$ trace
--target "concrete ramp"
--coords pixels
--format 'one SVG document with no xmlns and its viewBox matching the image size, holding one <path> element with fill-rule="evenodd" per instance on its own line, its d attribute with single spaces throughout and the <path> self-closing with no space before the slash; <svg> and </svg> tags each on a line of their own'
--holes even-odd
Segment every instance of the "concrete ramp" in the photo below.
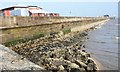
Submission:
<svg viewBox="0 0 120 72">
<path fill-rule="evenodd" d="M 33 63 L 25 58 L 24 58 L 20 55 L 8 48 L 0 44 L 0 70 L 43 70 L 43 68 Z"/>
</svg>

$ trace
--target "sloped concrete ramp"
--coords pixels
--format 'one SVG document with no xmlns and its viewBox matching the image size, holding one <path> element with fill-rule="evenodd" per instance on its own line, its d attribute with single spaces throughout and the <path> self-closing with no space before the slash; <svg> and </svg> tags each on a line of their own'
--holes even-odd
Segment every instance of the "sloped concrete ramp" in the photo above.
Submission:
<svg viewBox="0 0 120 72">
<path fill-rule="evenodd" d="M 43 68 L 33 63 L 25 58 L 24 58 L 20 55 L 8 48 L 0 44 L 0 70 L 45 70 Z"/>
</svg>

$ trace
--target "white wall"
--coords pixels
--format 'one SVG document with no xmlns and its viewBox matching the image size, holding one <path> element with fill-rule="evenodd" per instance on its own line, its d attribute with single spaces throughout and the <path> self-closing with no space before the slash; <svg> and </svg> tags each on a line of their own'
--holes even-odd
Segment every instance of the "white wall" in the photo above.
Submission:
<svg viewBox="0 0 120 72">
<path fill-rule="evenodd" d="M 4 16 L 3 12 L 2 14 L 1 12 L 0 16 Z"/>
<path fill-rule="evenodd" d="M 12 10 L 10 14 L 12 15 L 10 16 L 29 16 L 29 13 L 27 9 L 25 8 L 20 8 L 22 9 L 18 9 Z"/>
<path fill-rule="evenodd" d="M 29 13 L 27 9 L 21 9 L 21 16 L 29 16 Z"/>
</svg>

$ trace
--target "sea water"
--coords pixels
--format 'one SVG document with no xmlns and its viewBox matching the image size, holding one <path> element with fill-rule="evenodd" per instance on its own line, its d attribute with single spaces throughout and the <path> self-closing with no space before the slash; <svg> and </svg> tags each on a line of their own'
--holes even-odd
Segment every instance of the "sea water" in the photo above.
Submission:
<svg viewBox="0 0 120 72">
<path fill-rule="evenodd" d="M 119 24 L 117 24 L 117 19 L 114 19 L 110 20 L 107 22 L 103 24 L 100 24 L 98 28 L 97 26 L 97 29 L 93 30 L 88 33 L 89 34 L 88 37 L 89 37 L 88 41 L 85 42 L 87 43 L 85 43 L 87 52 L 90 52 L 92 57 L 100 63 L 102 65 L 98 68 L 101 70 L 118 70 L 118 43 L 119 45 L 118 41 L 119 37 L 118 36 L 118 28 Z"/>
</svg>

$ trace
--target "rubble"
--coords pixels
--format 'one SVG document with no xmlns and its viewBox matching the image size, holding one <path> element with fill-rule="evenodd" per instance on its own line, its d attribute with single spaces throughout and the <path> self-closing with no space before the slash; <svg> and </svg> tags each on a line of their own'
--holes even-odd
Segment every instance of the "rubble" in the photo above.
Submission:
<svg viewBox="0 0 120 72">
<path fill-rule="evenodd" d="M 78 71 L 85 72 L 89 70 L 94 71 L 96 71 L 97 68 L 95 62 L 94 64 L 94 60 L 90 59 L 90 54 L 88 53 L 84 50 L 85 46 L 83 44 L 87 36 L 87 31 L 83 31 L 85 32 L 79 32 L 63 37 L 57 33 L 51 33 L 50 36 L 46 37 L 33 40 L 31 40 L 26 43 L 17 44 L 17 45 L 11 47 L 9 47 L 13 50 L 24 57 L 33 62 L 41 67 L 42 67 L 46 70 L 51 71 L 62 71 L 60 70 L 67 71 Z M 12 63 L 14 63 L 13 61 Z"/>
</svg>

